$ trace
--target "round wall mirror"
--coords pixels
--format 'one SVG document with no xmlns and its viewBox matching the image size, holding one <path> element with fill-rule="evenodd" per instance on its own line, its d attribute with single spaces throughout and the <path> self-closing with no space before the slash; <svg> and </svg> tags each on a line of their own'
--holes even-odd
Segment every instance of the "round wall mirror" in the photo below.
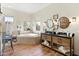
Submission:
<svg viewBox="0 0 79 59">
<path fill-rule="evenodd" d="M 53 23 L 52 19 L 48 19 L 47 22 L 47 26 L 48 28 L 52 28 L 53 27 Z"/>
<path fill-rule="evenodd" d="M 64 29 L 68 27 L 70 23 L 69 19 L 66 17 L 61 17 L 59 20 L 60 24 L 60 28 Z"/>
</svg>

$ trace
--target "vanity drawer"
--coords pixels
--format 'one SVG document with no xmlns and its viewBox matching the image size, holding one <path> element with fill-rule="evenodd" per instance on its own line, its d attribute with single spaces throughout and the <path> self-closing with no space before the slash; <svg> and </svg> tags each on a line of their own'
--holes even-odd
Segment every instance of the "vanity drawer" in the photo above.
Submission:
<svg viewBox="0 0 79 59">
<path fill-rule="evenodd" d="M 42 39 L 46 39 L 46 35 L 42 35 Z"/>
<path fill-rule="evenodd" d="M 47 40 L 50 41 L 51 41 L 51 36 L 47 36 Z"/>
<path fill-rule="evenodd" d="M 53 39 L 53 43 L 61 44 L 62 42 L 63 41 L 59 38 L 61 37 L 52 37 Z"/>
<path fill-rule="evenodd" d="M 66 46 L 64 47 L 69 47 L 70 45 L 70 39 L 65 38 L 61 38 L 62 40 L 62 45 Z"/>
<path fill-rule="evenodd" d="M 51 36 L 46 35 L 42 35 L 42 39 L 45 40 L 51 41 Z"/>
</svg>

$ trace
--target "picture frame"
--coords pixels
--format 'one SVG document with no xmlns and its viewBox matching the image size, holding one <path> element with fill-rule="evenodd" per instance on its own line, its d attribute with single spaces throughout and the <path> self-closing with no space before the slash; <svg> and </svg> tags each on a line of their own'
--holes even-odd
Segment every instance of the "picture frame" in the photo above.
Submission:
<svg viewBox="0 0 79 59">
<path fill-rule="evenodd" d="M 53 19 L 56 19 L 54 20 L 58 19 L 58 14 L 54 14 L 56 15 L 53 15 Z"/>
<path fill-rule="evenodd" d="M 53 28 L 54 24 L 53 25 L 53 20 L 52 19 L 48 19 L 46 23 L 48 28 Z"/>
<path fill-rule="evenodd" d="M 72 22 L 76 22 L 76 17 L 72 17 Z"/>
</svg>

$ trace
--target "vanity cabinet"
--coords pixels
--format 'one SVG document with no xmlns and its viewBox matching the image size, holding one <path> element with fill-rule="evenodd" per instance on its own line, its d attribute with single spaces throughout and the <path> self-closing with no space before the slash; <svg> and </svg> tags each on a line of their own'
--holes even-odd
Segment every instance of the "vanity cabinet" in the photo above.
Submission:
<svg viewBox="0 0 79 59">
<path fill-rule="evenodd" d="M 41 33 L 41 38 L 40 39 L 41 45 L 42 45 L 51 49 L 54 51 L 55 51 L 60 54 L 67 56 L 71 56 L 74 55 L 74 36 L 72 37 L 65 36 L 61 36 L 57 34 L 43 33 Z"/>
</svg>

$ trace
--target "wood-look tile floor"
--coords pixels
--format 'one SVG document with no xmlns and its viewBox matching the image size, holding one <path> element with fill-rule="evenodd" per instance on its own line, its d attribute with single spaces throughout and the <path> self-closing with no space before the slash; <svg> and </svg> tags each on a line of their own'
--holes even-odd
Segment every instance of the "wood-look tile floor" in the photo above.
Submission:
<svg viewBox="0 0 79 59">
<path fill-rule="evenodd" d="M 9 47 L 8 49 L 7 47 L 3 54 L 5 56 L 56 56 L 56 55 L 60 56 L 60 54 L 56 53 L 57 52 L 53 51 L 50 49 L 46 47 L 39 45 L 32 45 L 20 44 L 16 44 L 18 45 L 14 45 L 14 51 Z"/>
</svg>

